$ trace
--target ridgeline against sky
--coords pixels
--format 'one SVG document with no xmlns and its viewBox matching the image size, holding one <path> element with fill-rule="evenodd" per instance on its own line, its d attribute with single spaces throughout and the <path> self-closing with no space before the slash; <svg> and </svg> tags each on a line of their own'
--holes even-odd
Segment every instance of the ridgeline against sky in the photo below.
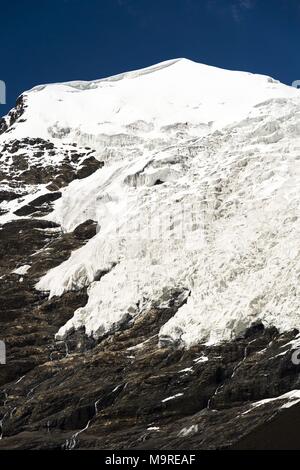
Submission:
<svg viewBox="0 0 300 470">
<path fill-rule="evenodd" d="M 144 67 L 161 61 L 178 57 L 186 57 L 195 61 L 228 69 L 243 70 L 270 75 L 289 85 L 300 77 L 298 54 L 300 34 L 300 6 L 298 0 L 182 0 L 90 0 L 86 2 L 79 0 L 31 0 L 27 1 L 15 0 L 1 5 L 1 27 L 0 31 L 1 55 L 0 80 L 5 81 L 7 86 L 7 105 L 0 106 L 0 115 L 4 115 L 13 106 L 18 95 L 38 84 L 79 79 L 90 80 L 115 74 L 123 71 Z"/>
</svg>

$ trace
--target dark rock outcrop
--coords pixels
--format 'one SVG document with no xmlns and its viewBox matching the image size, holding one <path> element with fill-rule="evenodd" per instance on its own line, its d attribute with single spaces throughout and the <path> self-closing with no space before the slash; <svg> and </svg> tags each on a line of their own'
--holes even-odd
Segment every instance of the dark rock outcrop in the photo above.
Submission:
<svg viewBox="0 0 300 470">
<path fill-rule="evenodd" d="M 15 123 L 23 114 L 25 110 L 26 106 L 26 99 L 24 95 L 22 95 L 17 99 L 15 107 L 10 111 L 6 117 L 0 119 L 0 134 L 1 134 L 10 130 L 11 128 Z"/>
<path fill-rule="evenodd" d="M 66 186 L 75 179 L 79 179 L 87 177 L 102 167 L 104 163 L 95 158 L 95 153 L 91 148 L 81 147 L 63 143 L 59 144 L 39 138 L 24 138 L 19 140 L 7 140 L 0 148 L 0 215 L 10 212 L 21 217 L 41 217 L 50 213 L 53 209 L 53 202 L 61 196 L 60 189 Z M 25 204 L 24 197 L 31 194 L 32 198 L 27 197 Z M 41 195 L 35 197 L 36 192 Z"/>
<path fill-rule="evenodd" d="M 90 228 L 86 237 L 79 238 L 72 233 L 62 233 L 56 224 L 43 220 L 37 220 L 21 219 L 4 225 L 0 231 L 1 260 L 0 271 L 1 280 L 0 291 L 0 313 L 1 339 L 6 341 L 8 361 L 6 366 L 0 366 L 0 385 L 12 380 L 40 364 L 48 361 L 55 334 L 58 328 L 72 316 L 74 311 L 87 302 L 86 290 L 67 293 L 61 297 L 48 300 L 48 295 L 36 290 L 35 285 L 39 278 L 50 269 L 61 263 L 70 256 L 71 252 L 84 244 L 95 232 Z M 29 268 L 25 275 L 16 274 L 13 270 L 26 263 Z M 88 225 L 95 226 L 92 220 Z M 53 228 L 59 229 L 53 232 Z"/>
<path fill-rule="evenodd" d="M 21 216 L 25 216 L 33 214 L 38 212 L 38 215 L 43 214 L 47 214 L 52 211 L 53 207 L 51 203 L 55 201 L 61 197 L 62 193 L 60 192 L 49 192 L 29 202 L 28 205 L 23 206 L 15 211 L 14 214 Z"/>
<path fill-rule="evenodd" d="M 189 350 L 157 347 L 157 334 L 161 325 L 174 314 L 179 305 L 175 302 L 172 307 L 161 309 L 155 308 L 145 313 L 129 328 L 106 338 L 97 344 L 86 339 L 83 331 L 72 334 L 63 342 L 42 342 L 37 346 L 37 339 L 33 339 L 34 347 L 40 350 L 41 363 L 33 364 L 23 378 L 6 383 L 2 393 L 5 398 L 2 408 L 4 437 L 0 443 L 0 448 L 67 449 L 215 449 L 235 446 L 247 436 L 273 419 L 278 420 L 285 411 L 279 410 L 275 400 L 261 406 L 252 406 L 252 402 L 280 395 L 299 385 L 299 367 L 292 364 L 288 344 L 297 332 L 281 335 L 274 329 L 261 330 L 254 336 L 211 347 L 200 345 Z M 65 303 L 65 309 L 71 311 L 69 301 L 74 308 L 78 302 L 70 292 L 68 299 L 45 301 L 39 307 L 48 320 L 53 312 L 57 323 L 66 320 L 67 314 L 62 315 L 61 302 Z M 285 356 L 279 354 L 286 350 Z"/>
</svg>

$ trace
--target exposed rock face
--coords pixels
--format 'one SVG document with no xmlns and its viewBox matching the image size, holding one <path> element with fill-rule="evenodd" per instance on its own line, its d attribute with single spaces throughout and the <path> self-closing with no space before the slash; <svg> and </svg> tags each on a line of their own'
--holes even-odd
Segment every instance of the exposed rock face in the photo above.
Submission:
<svg viewBox="0 0 300 470">
<path fill-rule="evenodd" d="M 61 192 L 50 192 L 52 193 L 47 193 L 44 195 L 40 196 L 33 200 L 29 202 L 29 204 L 25 206 L 23 206 L 15 211 L 14 213 L 19 216 L 25 216 L 30 215 L 37 212 L 38 211 L 40 211 L 46 214 L 52 211 L 51 201 L 52 202 L 53 202 L 61 197 Z"/>
<path fill-rule="evenodd" d="M 83 293 L 70 293 L 67 297 L 41 302 L 33 312 L 32 321 L 40 326 L 29 334 L 20 334 L 11 339 L 13 351 L 20 351 L 21 343 L 26 352 L 16 365 L 19 375 L 2 388 L 2 413 L 5 417 L 2 424 L 4 437 L 0 443 L 0 448 L 33 449 L 116 449 L 208 449 L 227 448 L 247 442 L 243 436 L 251 435 L 254 429 L 261 428 L 271 419 L 275 422 L 290 410 L 278 409 L 278 403 L 284 404 L 285 400 L 271 401 L 256 407 L 250 406 L 253 402 L 283 394 L 299 385 L 299 366 L 293 366 L 288 344 L 295 337 L 296 331 L 280 336 L 275 329 L 257 330 L 238 340 L 216 347 L 199 346 L 188 350 L 157 348 L 157 335 L 159 328 L 179 307 L 175 300 L 171 307 L 149 311 L 130 328 L 105 339 L 97 345 L 85 343 L 84 333 L 69 337 L 63 342 L 48 341 L 52 331 L 70 315 L 72 309 L 87 300 Z"/>
<path fill-rule="evenodd" d="M 0 148 L 0 215 L 10 212 L 21 217 L 34 215 L 36 217 L 41 217 L 51 212 L 53 208 L 53 202 L 62 196 L 60 190 L 75 179 L 80 179 L 88 176 L 103 166 L 103 162 L 96 159 L 93 150 L 88 147 L 82 148 L 74 144 L 68 145 L 64 144 L 60 145 L 40 138 L 25 138 L 20 140 L 7 140 Z"/>
<path fill-rule="evenodd" d="M 40 138 L 25 138 L 21 140 L 11 140 L 5 143 L 0 150 L 1 171 L 0 176 L 0 180 L 6 180 L 8 175 L 20 184 L 47 184 L 51 183 L 59 188 L 71 182 L 73 179 L 85 177 L 92 173 L 104 164 L 95 159 L 91 148 L 81 148 L 76 145 L 58 145 Z"/>
<path fill-rule="evenodd" d="M 26 107 L 26 100 L 25 96 L 21 95 L 17 100 L 16 103 L 15 108 L 12 109 L 6 117 L 7 118 L 1 118 L 0 121 L 0 134 L 1 134 L 10 130 L 18 119 L 20 123 L 20 119 L 23 114 Z"/>
</svg>

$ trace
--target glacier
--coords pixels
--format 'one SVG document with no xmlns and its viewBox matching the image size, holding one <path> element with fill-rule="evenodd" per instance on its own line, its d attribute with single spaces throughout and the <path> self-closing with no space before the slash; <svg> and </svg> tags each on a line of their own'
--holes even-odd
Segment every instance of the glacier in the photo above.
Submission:
<svg viewBox="0 0 300 470">
<path fill-rule="evenodd" d="M 73 82 L 40 86 L 24 94 L 27 103 L 22 122 L 14 124 L 10 133 L 0 135 L 0 142 L 30 136 L 53 140 L 59 144 L 72 142 L 95 149 L 97 158 L 105 161 L 105 165 L 87 178 L 74 181 L 62 190 L 62 198 L 55 202 L 51 219 L 68 232 L 89 218 L 98 222 L 98 233 L 85 246 L 73 252 L 70 258 L 41 278 L 36 287 L 40 290 L 49 292 L 51 297 L 88 286 L 88 304 L 74 312 L 74 316 L 57 333 L 57 338 L 63 338 L 71 331 L 84 327 L 87 334 L 99 338 L 133 323 L 135 318 L 155 305 L 163 306 L 172 300 L 175 292 L 180 292 L 185 302 L 161 329 L 159 335 L 160 344 L 171 343 L 188 347 L 200 342 L 216 343 L 237 337 L 248 327 L 258 321 L 275 326 L 282 331 L 300 327 L 299 275 L 300 135 L 300 95 L 297 89 L 282 84 L 267 76 L 224 70 L 183 59 L 176 59 L 144 69 L 92 82 Z"/>
</svg>

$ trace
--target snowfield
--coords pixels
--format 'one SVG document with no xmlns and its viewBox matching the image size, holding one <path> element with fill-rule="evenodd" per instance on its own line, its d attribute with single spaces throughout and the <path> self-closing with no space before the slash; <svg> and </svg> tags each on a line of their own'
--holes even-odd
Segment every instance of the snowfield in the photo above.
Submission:
<svg viewBox="0 0 300 470">
<path fill-rule="evenodd" d="M 215 343 L 235 337 L 257 320 L 284 330 L 300 326 L 300 242 L 300 95 L 298 90 L 284 85 L 268 77 L 241 72 L 227 71 L 181 59 L 162 63 L 149 68 L 93 82 L 75 82 L 37 87 L 25 94 L 27 107 L 23 116 L 24 122 L 15 124 L 11 132 L 0 136 L 1 141 L 29 136 L 88 145 L 97 150 L 97 158 L 105 161 L 105 166 L 87 178 L 74 181 L 63 189 L 63 196 L 55 204 L 55 211 L 46 218 L 60 223 L 67 232 L 88 219 L 98 220 L 98 233 L 85 246 L 74 252 L 68 260 L 50 271 L 39 281 L 37 288 L 54 296 L 70 290 L 88 286 L 89 299 L 86 306 L 77 310 L 71 320 L 58 331 L 57 338 L 62 338 L 71 330 L 84 326 L 88 335 L 100 337 L 134 321 L 136 317 L 153 306 L 166 306 L 178 291 L 186 302 L 161 329 L 159 338 L 162 345 L 171 342 L 188 347 L 200 341 Z"/>
</svg>

